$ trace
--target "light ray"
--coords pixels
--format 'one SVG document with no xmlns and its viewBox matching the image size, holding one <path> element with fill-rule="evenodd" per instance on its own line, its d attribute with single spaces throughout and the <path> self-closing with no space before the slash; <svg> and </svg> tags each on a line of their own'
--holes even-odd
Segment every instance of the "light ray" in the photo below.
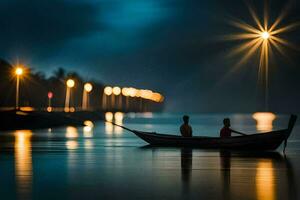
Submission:
<svg viewBox="0 0 300 200">
<path fill-rule="evenodd" d="M 239 34 L 235 34 L 229 35 L 224 37 L 225 40 L 241 40 L 248 39 L 252 39 L 260 37 L 261 36 L 257 34 L 247 33 L 243 33 Z"/>
<path fill-rule="evenodd" d="M 230 21 L 230 23 L 231 25 L 241 29 L 245 31 L 247 31 L 251 33 L 260 34 L 261 31 L 258 30 L 252 26 L 241 21 Z"/>
<path fill-rule="evenodd" d="M 250 48 L 257 43 L 260 39 L 261 38 L 256 38 L 256 39 L 249 41 L 243 44 L 232 50 L 231 51 L 229 54 L 229 56 L 233 56 L 243 52 L 244 51 L 245 51 Z"/>
<path fill-rule="evenodd" d="M 261 41 L 256 42 L 249 50 L 242 58 L 238 63 L 237 65 L 239 66 L 239 65 L 243 64 L 256 52 L 258 48 L 261 44 L 263 41 L 259 40 Z"/>
<path fill-rule="evenodd" d="M 265 30 L 262 25 L 256 13 L 253 8 L 249 5 L 248 6 L 249 10 L 252 17 L 258 27 L 261 32 Z"/>
<path fill-rule="evenodd" d="M 265 88 L 265 99 L 266 109 L 268 109 L 268 91 L 269 87 L 268 83 L 269 65 L 270 59 L 273 54 L 271 49 L 274 49 L 282 55 L 286 56 L 282 48 L 284 46 L 293 48 L 298 49 L 296 46 L 290 43 L 286 40 L 280 37 L 280 34 L 285 32 L 290 31 L 300 25 L 299 22 L 291 24 L 277 28 L 283 20 L 287 13 L 285 8 L 283 11 L 275 20 L 273 24 L 269 24 L 269 16 L 268 11 L 266 3 L 264 9 L 264 14 L 261 22 L 259 18 L 254 9 L 248 3 L 248 8 L 251 16 L 255 23 L 254 26 L 246 23 L 240 20 L 230 21 L 230 24 L 235 27 L 245 32 L 238 34 L 232 34 L 224 38 L 225 40 L 240 41 L 247 41 L 234 48 L 229 52 L 229 56 L 232 56 L 244 53 L 241 59 L 238 61 L 237 66 L 241 65 L 245 63 L 259 50 L 259 62 L 258 67 L 259 79 L 264 82 Z"/>
<path fill-rule="evenodd" d="M 276 35 L 280 33 L 289 31 L 297 27 L 298 25 L 299 27 L 299 23 L 294 23 L 292 24 L 291 24 L 287 26 L 280 28 L 269 32 L 271 33 L 269 34 Z"/>
</svg>

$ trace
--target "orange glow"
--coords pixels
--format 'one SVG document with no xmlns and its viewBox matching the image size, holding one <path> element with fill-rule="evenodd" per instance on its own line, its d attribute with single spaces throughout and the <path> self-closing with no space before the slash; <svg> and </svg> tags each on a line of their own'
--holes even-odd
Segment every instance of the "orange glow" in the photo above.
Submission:
<svg viewBox="0 0 300 200">
<path fill-rule="evenodd" d="M 67 87 L 72 88 L 75 86 L 75 81 L 72 79 L 68 79 L 66 83 L 67 85 Z"/>
<path fill-rule="evenodd" d="M 22 75 L 23 73 L 23 68 L 19 67 L 18 66 L 15 70 L 15 74 L 18 76 Z"/>
<path fill-rule="evenodd" d="M 137 93 L 137 89 L 130 87 L 128 93 L 129 91 L 129 96 L 132 97 L 136 97 Z"/>
<path fill-rule="evenodd" d="M 274 200 L 275 198 L 275 186 L 274 179 L 275 179 L 274 175 L 274 171 L 273 167 L 272 162 L 271 160 L 262 160 L 264 161 L 260 161 L 258 164 L 256 175 L 256 181 L 257 199 L 260 200 Z"/>
<path fill-rule="evenodd" d="M 68 138 L 72 138 L 70 139 L 74 138 L 77 138 L 78 136 L 77 128 L 72 126 L 68 126 L 66 129 L 66 137 Z"/>
<path fill-rule="evenodd" d="M 110 96 L 113 92 L 113 91 L 112 87 L 107 86 L 107 87 L 104 88 L 104 94 L 108 96 Z"/>
<path fill-rule="evenodd" d="M 26 112 L 34 111 L 34 109 L 35 108 L 31 107 L 27 106 L 29 107 L 21 107 L 20 110 L 22 111 L 26 111 L 24 112 L 28 111 Z"/>
<path fill-rule="evenodd" d="M 116 112 L 114 115 L 115 123 L 117 124 L 121 124 L 119 125 L 123 124 L 123 122 L 124 114 L 121 112 Z"/>
<path fill-rule="evenodd" d="M 261 37 L 266 40 L 267 38 L 268 40 L 270 36 L 269 32 L 265 31 L 261 33 Z"/>
<path fill-rule="evenodd" d="M 87 126 L 94 128 L 92 127 L 94 127 L 94 123 L 92 121 L 88 120 L 86 120 L 85 122 L 84 120 L 84 125 Z"/>
<path fill-rule="evenodd" d="M 88 120 L 86 120 L 85 122 L 84 120 L 84 124 L 85 126 L 83 128 L 83 133 L 85 138 L 89 138 L 93 137 L 93 131 L 94 123 L 92 121 Z"/>
<path fill-rule="evenodd" d="M 47 107 L 47 112 L 52 112 L 52 107 Z"/>
<path fill-rule="evenodd" d="M 92 91 L 93 87 L 91 83 L 85 83 L 84 86 L 84 90 L 89 93 L 90 92 Z"/>
<path fill-rule="evenodd" d="M 109 122 L 112 122 L 113 120 L 113 113 L 111 112 L 106 112 L 105 115 L 105 120 Z"/>
<path fill-rule="evenodd" d="M 32 155 L 31 142 L 32 132 L 28 130 L 19 130 L 21 131 L 16 131 L 14 134 L 15 138 L 15 142 L 14 146 L 15 150 L 15 168 L 17 184 L 17 189 L 20 194 L 24 197 L 24 195 L 25 197 L 27 192 L 31 192 L 28 189 L 32 187 Z"/>
<path fill-rule="evenodd" d="M 276 115 L 272 113 L 268 112 L 256 112 L 258 113 L 254 113 L 252 116 L 256 121 L 257 123 L 256 128 L 257 126 L 257 130 L 262 131 L 271 131 L 273 128 L 273 122 L 276 118 Z"/>
<path fill-rule="evenodd" d="M 78 148 L 78 142 L 77 141 L 71 140 L 72 141 L 67 141 L 66 144 L 67 149 L 72 150 L 74 150 Z"/>
<path fill-rule="evenodd" d="M 151 99 L 152 93 L 154 93 L 150 90 L 140 90 L 141 93 L 140 96 L 145 99 Z"/>
<path fill-rule="evenodd" d="M 130 96 L 130 89 L 125 87 L 126 88 L 122 88 L 122 95 L 125 96 Z"/>
<path fill-rule="evenodd" d="M 114 87 L 113 90 L 113 94 L 117 96 L 120 95 L 121 91 L 121 88 L 119 87 Z"/>
</svg>

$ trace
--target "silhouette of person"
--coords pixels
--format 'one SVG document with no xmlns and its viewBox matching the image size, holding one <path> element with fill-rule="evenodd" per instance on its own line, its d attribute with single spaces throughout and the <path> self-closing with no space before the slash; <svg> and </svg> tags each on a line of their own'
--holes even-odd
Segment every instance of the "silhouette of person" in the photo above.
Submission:
<svg viewBox="0 0 300 200">
<path fill-rule="evenodd" d="M 220 131 L 220 137 L 222 138 L 231 137 L 231 134 L 232 132 L 235 133 L 242 135 L 246 135 L 246 134 L 236 131 L 230 128 L 231 125 L 230 120 L 229 118 L 225 118 L 223 121 L 224 126 Z"/>
<path fill-rule="evenodd" d="M 180 130 L 182 136 L 185 137 L 192 137 L 192 128 L 189 124 L 189 116 L 185 115 L 183 117 L 183 122 L 185 122 L 181 125 Z"/>
</svg>

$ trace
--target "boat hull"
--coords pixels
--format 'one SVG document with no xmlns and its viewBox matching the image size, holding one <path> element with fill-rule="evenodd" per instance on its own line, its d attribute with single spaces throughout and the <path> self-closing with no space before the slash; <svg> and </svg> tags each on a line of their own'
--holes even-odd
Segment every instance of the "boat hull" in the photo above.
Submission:
<svg viewBox="0 0 300 200">
<path fill-rule="evenodd" d="M 157 133 L 153 132 L 147 132 L 129 129 L 129 128 L 113 123 L 113 124 L 131 132 L 132 132 L 140 138 L 145 141 L 151 145 L 156 146 L 161 146 L 184 147 L 189 147 L 207 149 L 226 149 L 235 150 L 258 151 L 265 151 L 276 150 L 284 141 L 284 151 L 287 145 L 287 141 L 292 131 L 297 119 L 297 115 L 291 115 L 287 129 L 262 133 L 251 134 L 240 136 L 229 137 L 225 138 L 215 137 L 202 137 L 198 136 L 190 137 L 184 137 L 176 135 L 162 134 Z"/>
<path fill-rule="evenodd" d="M 238 136 L 225 138 L 213 137 L 184 137 L 172 135 L 161 134 L 145 132 L 137 131 L 133 131 L 136 135 L 151 145 L 158 146 L 163 146 L 186 147 L 190 147 L 206 149 L 221 149 L 244 150 L 250 151 L 253 150 L 273 150 L 277 149 L 280 145 L 289 135 L 289 130 L 283 130 L 279 131 L 270 132 L 266 133 L 256 134 L 245 136 Z"/>
</svg>

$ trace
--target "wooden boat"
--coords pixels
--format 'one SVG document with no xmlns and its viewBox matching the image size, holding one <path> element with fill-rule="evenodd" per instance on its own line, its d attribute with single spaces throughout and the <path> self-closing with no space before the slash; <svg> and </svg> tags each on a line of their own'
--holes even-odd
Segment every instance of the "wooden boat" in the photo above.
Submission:
<svg viewBox="0 0 300 200">
<path fill-rule="evenodd" d="M 147 132 L 135 130 L 132 130 L 123 126 L 119 126 L 133 133 L 151 145 L 158 146 L 163 146 L 186 147 L 193 147 L 207 149 L 221 149 L 244 150 L 251 151 L 272 150 L 276 150 L 284 141 L 284 150 L 288 139 L 292 131 L 296 121 L 297 117 L 296 115 L 291 115 L 289 122 L 288 128 L 286 129 L 268 132 L 262 133 L 258 133 L 249 135 L 241 136 L 233 136 L 228 138 L 212 137 L 202 136 L 184 137 L 175 135 L 161 134 L 154 132 Z M 118 126 L 120 125 L 114 124 Z"/>
</svg>

